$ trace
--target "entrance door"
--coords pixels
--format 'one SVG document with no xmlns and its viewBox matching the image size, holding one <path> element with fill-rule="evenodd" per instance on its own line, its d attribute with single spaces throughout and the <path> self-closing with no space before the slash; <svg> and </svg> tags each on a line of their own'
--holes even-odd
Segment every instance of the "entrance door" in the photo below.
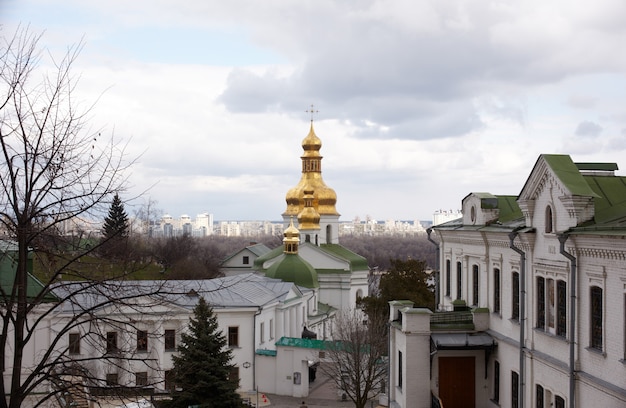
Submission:
<svg viewBox="0 0 626 408">
<path fill-rule="evenodd" d="M 439 371 L 439 395 L 445 408 L 475 408 L 475 357 L 438 357 Z"/>
</svg>

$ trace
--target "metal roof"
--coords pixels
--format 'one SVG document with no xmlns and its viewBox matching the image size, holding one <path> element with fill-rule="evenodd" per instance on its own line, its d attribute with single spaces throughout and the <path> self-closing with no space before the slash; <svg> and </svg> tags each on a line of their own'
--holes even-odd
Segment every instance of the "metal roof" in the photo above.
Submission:
<svg viewBox="0 0 626 408">
<path fill-rule="evenodd" d="M 257 275 L 253 273 L 249 273 L 206 280 L 167 280 L 159 281 L 155 280 L 133 281 L 105 281 L 98 285 L 93 285 L 93 282 L 62 282 L 52 289 L 59 297 L 70 299 L 64 306 L 64 311 L 71 311 L 78 307 L 104 307 L 108 305 L 107 298 L 123 298 L 130 303 L 133 299 L 143 296 L 151 296 L 156 303 L 170 304 L 189 309 L 194 308 L 200 295 L 214 308 L 260 307 L 276 301 L 284 301 L 290 293 L 294 293 L 298 296 L 310 291 L 292 283 Z"/>
</svg>

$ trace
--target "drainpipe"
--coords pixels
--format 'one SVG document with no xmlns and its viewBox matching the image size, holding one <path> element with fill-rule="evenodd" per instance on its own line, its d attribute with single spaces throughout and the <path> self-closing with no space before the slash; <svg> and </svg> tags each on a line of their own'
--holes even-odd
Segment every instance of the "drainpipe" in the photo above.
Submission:
<svg viewBox="0 0 626 408">
<path fill-rule="evenodd" d="M 524 407 L 524 401 L 525 365 L 525 355 L 524 351 L 525 337 L 525 319 L 526 277 L 526 253 L 514 245 L 514 241 L 519 232 L 513 231 L 509 234 L 510 244 L 510 248 L 519 254 L 521 258 L 520 261 L 520 309 L 519 313 L 520 325 L 519 350 L 519 369 L 520 371 L 519 376 L 520 380 L 519 389 L 519 407 Z"/>
<path fill-rule="evenodd" d="M 258 307 L 258 309 L 254 316 L 253 320 L 253 330 L 252 351 L 253 355 L 252 357 L 253 363 L 252 362 L 253 373 L 253 385 L 252 389 L 256 391 L 256 372 L 257 368 L 256 365 L 256 326 L 257 316 L 261 315 L 262 307 Z M 257 399 L 257 406 L 258 404 L 258 397 Z"/>
<path fill-rule="evenodd" d="M 568 238 L 568 233 L 558 234 L 558 238 L 560 243 L 560 253 L 570 261 L 571 274 L 570 285 L 570 319 L 569 342 L 569 394 L 570 408 L 575 408 L 575 354 L 576 312 L 576 301 L 577 279 L 577 262 L 576 257 L 565 251 L 565 244 Z"/>
<path fill-rule="evenodd" d="M 426 230 L 427 232 L 427 240 L 434 244 L 436 248 L 436 253 L 435 274 L 435 308 L 439 310 L 440 290 L 440 246 L 438 242 L 434 241 L 431 237 L 432 227 L 431 227 Z"/>
</svg>

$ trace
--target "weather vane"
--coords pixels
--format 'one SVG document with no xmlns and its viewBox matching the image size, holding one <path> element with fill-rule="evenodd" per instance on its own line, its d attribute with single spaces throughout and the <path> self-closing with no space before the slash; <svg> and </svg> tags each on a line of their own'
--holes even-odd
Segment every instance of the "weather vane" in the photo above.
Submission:
<svg viewBox="0 0 626 408">
<path fill-rule="evenodd" d="M 310 113 L 311 117 L 311 122 L 313 122 L 314 116 L 314 114 L 318 113 L 319 111 L 314 109 L 314 106 L 315 105 L 311 104 L 310 109 L 305 110 L 305 112 Z"/>
</svg>

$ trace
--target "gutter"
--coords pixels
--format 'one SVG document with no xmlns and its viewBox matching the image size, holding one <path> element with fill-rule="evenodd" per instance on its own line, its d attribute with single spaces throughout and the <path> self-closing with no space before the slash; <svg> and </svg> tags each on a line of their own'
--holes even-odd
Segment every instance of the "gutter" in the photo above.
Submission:
<svg viewBox="0 0 626 408">
<path fill-rule="evenodd" d="M 565 251 L 565 244 L 569 236 L 568 233 L 558 234 L 558 238 L 560 243 L 560 253 L 570 261 L 571 276 L 570 283 L 570 319 L 569 342 L 569 404 L 570 408 L 575 408 L 575 344 L 576 322 L 576 302 L 577 280 L 577 258 Z"/>
<path fill-rule="evenodd" d="M 525 362 L 525 349 L 524 345 L 525 335 L 525 327 L 526 315 L 525 311 L 526 295 L 526 253 L 514 245 L 514 241 L 519 232 L 516 229 L 509 234 L 510 244 L 510 248 L 520 255 L 520 293 L 519 320 L 520 325 L 519 348 L 519 379 L 520 383 L 518 392 L 519 396 L 519 407 L 524 407 Z"/>
<path fill-rule="evenodd" d="M 430 227 L 426 230 L 427 234 L 427 240 L 434 244 L 436 248 L 436 252 L 435 275 L 435 305 L 436 309 L 439 309 L 440 295 L 440 246 L 438 242 L 434 241 L 431 237 L 432 227 Z"/>
</svg>

